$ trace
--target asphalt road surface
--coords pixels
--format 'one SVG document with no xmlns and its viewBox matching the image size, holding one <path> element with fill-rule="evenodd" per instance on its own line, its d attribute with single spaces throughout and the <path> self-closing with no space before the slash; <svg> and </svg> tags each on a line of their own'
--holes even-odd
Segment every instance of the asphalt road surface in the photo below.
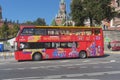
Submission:
<svg viewBox="0 0 120 80">
<path fill-rule="evenodd" d="M 9 60 L 4 62 L 0 62 L 0 80 L 32 80 L 49 79 L 65 79 L 69 80 L 73 79 L 86 80 L 120 80 L 120 54 L 116 54 L 112 53 L 114 54 L 107 54 L 103 57 L 92 58 L 82 59 L 66 59 L 52 60 L 36 61 L 28 61 L 18 62 L 14 60 Z"/>
</svg>

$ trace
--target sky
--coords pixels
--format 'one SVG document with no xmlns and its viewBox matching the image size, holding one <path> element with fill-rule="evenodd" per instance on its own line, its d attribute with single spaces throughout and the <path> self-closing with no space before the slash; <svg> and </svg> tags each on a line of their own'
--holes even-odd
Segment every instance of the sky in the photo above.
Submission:
<svg viewBox="0 0 120 80">
<path fill-rule="evenodd" d="M 22 23 L 28 21 L 34 21 L 38 18 L 44 18 L 48 26 L 49 25 L 50 25 L 52 21 L 56 15 L 58 13 L 60 0 L 0 0 L 0 4 L 2 8 L 2 12 L 3 20 L 7 19 L 8 20 L 17 21 L 18 19 L 19 23 Z M 70 1 L 72 0 L 65 0 L 66 3 L 66 7 L 67 13 L 70 13 Z"/>
</svg>

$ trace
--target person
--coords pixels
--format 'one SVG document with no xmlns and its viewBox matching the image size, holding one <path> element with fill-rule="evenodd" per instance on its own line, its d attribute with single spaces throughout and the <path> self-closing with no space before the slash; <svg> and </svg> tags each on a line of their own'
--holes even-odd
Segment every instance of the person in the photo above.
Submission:
<svg viewBox="0 0 120 80">
<path fill-rule="evenodd" d="M 111 46 L 110 41 L 107 46 L 109 50 L 110 48 L 111 50 Z"/>
</svg>

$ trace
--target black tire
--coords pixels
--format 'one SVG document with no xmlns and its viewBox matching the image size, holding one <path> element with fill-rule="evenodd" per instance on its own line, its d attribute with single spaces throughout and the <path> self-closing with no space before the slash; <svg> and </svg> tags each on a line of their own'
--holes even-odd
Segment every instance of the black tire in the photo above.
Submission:
<svg viewBox="0 0 120 80">
<path fill-rule="evenodd" d="M 32 58 L 34 62 L 35 61 L 41 61 L 42 59 L 42 55 L 39 53 L 35 53 Z"/>
<path fill-rule="evenodd" d="M 87 58 L 87 53 L 85 51 L 81 51 L 79 54 L 79 58 L 83 59 Z"/>
</svg>

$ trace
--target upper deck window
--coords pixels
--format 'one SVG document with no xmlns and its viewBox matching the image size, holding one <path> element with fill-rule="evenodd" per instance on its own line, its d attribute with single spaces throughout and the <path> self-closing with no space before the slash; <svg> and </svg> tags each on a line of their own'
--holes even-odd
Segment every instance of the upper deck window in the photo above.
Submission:
<svg viewBox="0 0 120 80">
<path fill-rule="evenodd" d="M 99 35 L 100 33 L 100 29 L 95 29 L 94 31 L 95 35 Z"/>
<path fill-rule="evenodd" d="M 92 30 L 85 30 L 85 35 L 92 35 Z"/>
<path fill-rule="evenodd" d="M 57 29 L 48 29 L 47 32 L 47 34 L 51 36 L 52 34 L 52 36 L 57 35 L 59 35 L 59 30 Z"/>
<path fill-rule="evenodd" d="M 35 29 L 35 35 L 46 35 L 46 29 Z"/>
<path fill-rule="evenodd" d="M 21 31 L 21 35 L 33 35 L 34 33 L 34 29 L 32 28 L 24 28 L 22 32 Z"/>
</svg>

